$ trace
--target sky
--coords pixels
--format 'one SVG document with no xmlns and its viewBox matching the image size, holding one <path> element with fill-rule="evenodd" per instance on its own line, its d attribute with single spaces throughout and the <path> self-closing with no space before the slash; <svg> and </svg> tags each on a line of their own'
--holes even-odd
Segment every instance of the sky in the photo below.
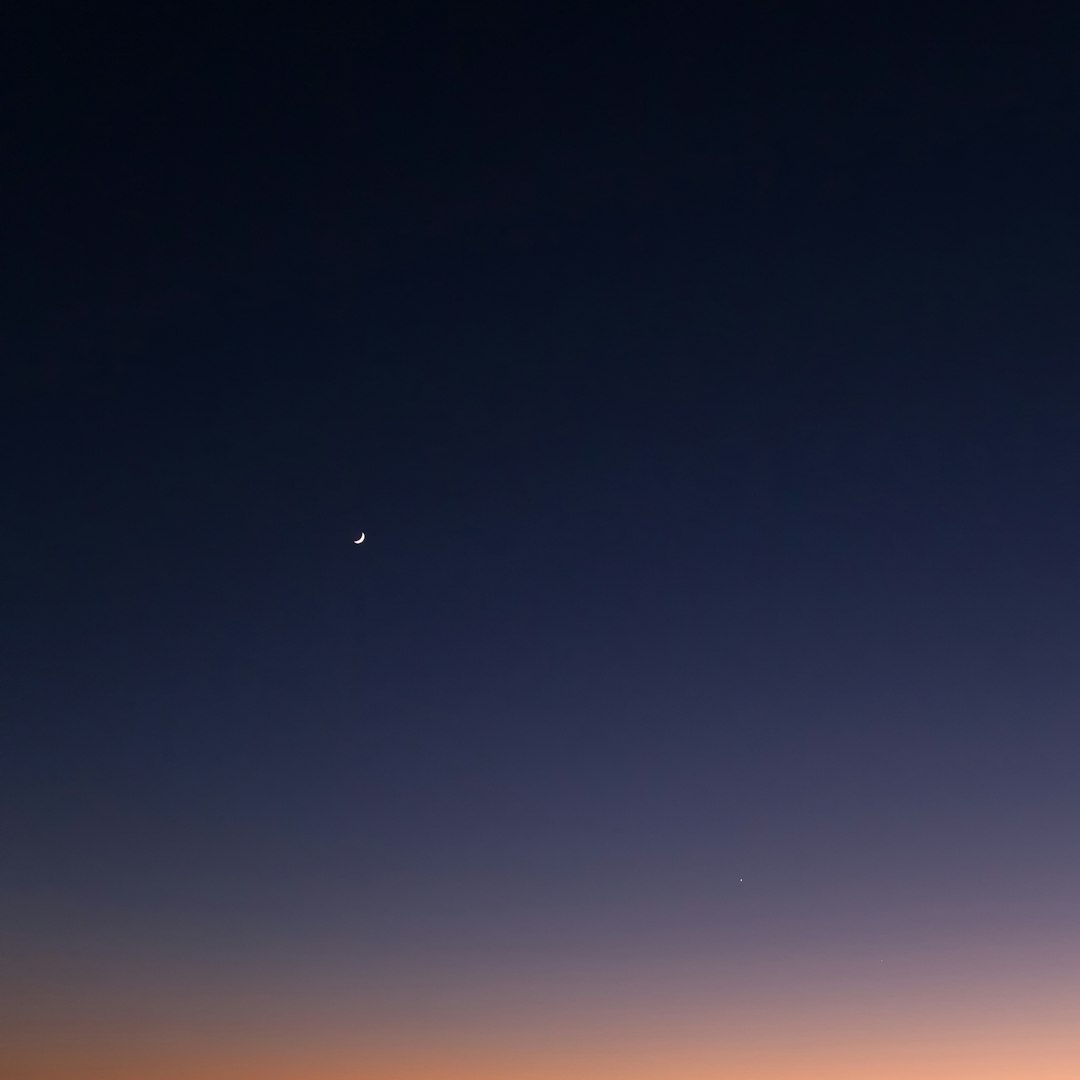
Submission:
<svg viewBox="0 0 1080 1080">
<path fill-rule="evenodd" d="M 613 12 L 585 4 L 447 9 L 405 5 L 113 12 L 34 4 L 6 29 L 1 408 L 5 520 L 0 547 L 0 1073 L 15 1080 L 937 1080 L 1075 1077 L 1080 1001 L 1080 674 L 1080 353 L 1076 20 L 1061 8 L 945 4 L 924 12 L 843 4 Z"/>
</svg>

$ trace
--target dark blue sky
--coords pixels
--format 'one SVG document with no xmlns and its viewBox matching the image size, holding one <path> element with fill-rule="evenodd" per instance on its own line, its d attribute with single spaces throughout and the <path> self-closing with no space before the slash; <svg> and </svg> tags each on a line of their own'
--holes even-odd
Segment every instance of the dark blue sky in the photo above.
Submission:
<svg viewBox="0 0 1080 1080">
<path fill-rule="evenodd" d="M 58 931 L 187 943 L 266 923 L 301 952 L 314 924 L 339 928 L 362 897 L 370 940 L 471 941 L 502 926 L 600 941 L 658 933 L 788 936 L 888 909 L 894 921 L 957 918 L 974 895 L 991 921 L 1025 903 L 1054 911 L 1075 888 L 1076 761 L 1080 416 L 1075 27 L 989 7 L 919 16 L 838 7 L 801 16 L 759 5 L 752 14 L 682 21 L 670 13 L 606 19 L 569 6 L 539 15 L 403 12 L 345 16 L 144 14 L 108 20 L 60 9 L 27 15 L 8 42 L 14 109 L 5 151 L 5 497 L 0 863 L 9 950 Z M 764 883 L 752 908 L 695 906 L 743 874 Z M 940 911 L 911 881 L 940 885 Z"/>
</svg>

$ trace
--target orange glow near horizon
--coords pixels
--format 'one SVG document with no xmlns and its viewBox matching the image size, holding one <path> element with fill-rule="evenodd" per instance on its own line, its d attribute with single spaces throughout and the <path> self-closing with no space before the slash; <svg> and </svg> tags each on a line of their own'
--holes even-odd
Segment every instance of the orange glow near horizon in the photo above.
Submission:
<svg viewBox="0 0 1080 1080">
<path fill-rule="evenodd" d="M 195 1050 L 166 1045 L 116 1048 L 77 1046 L 14 1053 L 7 1059 L 5 1075 L 22 1080 L 288 1080 L 301 1077 L 317 1080 L 719 1080 L 937 1080 L 1013 1080 L 1020 1076 L 1037 1076 L 1041 1080 L 1075 1080 L 1080 1039 L 1059 1029 L 1003 1030 L 988 1019 L 986 1030 L 921 1032 L 784 1043 L 772 1048 L 752 1045 L 702 1046 L 636 1044 L 631 1032 L 621 1048 L 605 1044 L 539 1050 L 533 1045 L 498 1049 L 457 1045 L 426 1046 L 421 1038 L 413 1049 L 344 1052 L 333 1049 L 303 1051 L 241 1047 Z"/>
<path fill-rule="evenodd" d="M 730 989 L 717 997 L 664 981 L 646 992 L 610 986 L 606 994 L 592 996 L 550 986 L 527 1002 L 493 988 L 487 1002 L 414 1012 L 374 1010 L 308 1002 L 283 1003 L 277 1018 L 253 992 L 249 1003 L 204 1001 L 199 1011 L 190 1002 L 175 1012 L 133 1001 L 81 1002 L 77 1011 L 41 1008 L 3 1033 L 0 1075 L 17 1080 L 561 1080 L 1015 1080 L 1024 1075 L 1046 1080 L 1075 1080 L 1080 1044 L 1075 1018 L 1080 1000 L 1080 979 L 1051 971 L 1045 955 L 1027 969 L 1012 956 L 999 964 L 947 961 L 893 981 L 749 988 L 744 995 Z"/>
</svg>

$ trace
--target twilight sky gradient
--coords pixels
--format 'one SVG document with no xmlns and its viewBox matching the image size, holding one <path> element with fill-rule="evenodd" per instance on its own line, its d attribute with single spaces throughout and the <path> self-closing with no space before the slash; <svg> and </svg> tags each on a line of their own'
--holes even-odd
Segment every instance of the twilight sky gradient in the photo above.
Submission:
<svg viewBox="0 0 1080 1080">
<path fill-rule="evenodd" d="M 683 21 L 666 9 L 607 18 L 576 5 L 521 11 L 279 12 L 102 16 L 59 6 L 23 14 L 5 33 L 15 106 L 6 152 L 4 391 L 0 398 L 7 524 L 0 538 L 0 1076 L 34 1080 L 1075 1080 L 1080 1054 L 1080 266 L 1077 23 L 991 6 L 914 15 L 830 6 L 797 14 L 768 6 Z"/>
</svg>

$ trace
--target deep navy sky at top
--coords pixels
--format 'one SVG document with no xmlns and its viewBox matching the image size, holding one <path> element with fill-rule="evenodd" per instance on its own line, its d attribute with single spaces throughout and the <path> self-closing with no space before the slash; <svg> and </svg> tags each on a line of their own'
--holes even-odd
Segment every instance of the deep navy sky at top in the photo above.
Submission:
<svg viewBox="0 0 1080 1080">
<path fill-rule="evenodd" d="M 525 877 L 621 858 L 689 862 L 706 835 L 751 863 L 817 844 L 833 853 L 976 838 L 1035 814 L 1029 849 L 1075 820 L 1067 789 L 1076 689 L 1080 345 L 1076 35 L 1072 25 L 981 5 L 946 15 L 753 5 L 754 13 L 684 20 L 670 11 L 607 19 L 547 4 L 545 14 L 414 12 L 350 15 L 142 13 L 105 22 L 86 10 L 28 14 L 7 41 L 4 158 L 4 611 L 0 825 L 16 897 L 117 896 L 146 873 L 172 891 L 242 864 L 240 892 L 291 864 L 334 878 L 347 850 L 374 876 L 522 851 Z"/>
</svg>

